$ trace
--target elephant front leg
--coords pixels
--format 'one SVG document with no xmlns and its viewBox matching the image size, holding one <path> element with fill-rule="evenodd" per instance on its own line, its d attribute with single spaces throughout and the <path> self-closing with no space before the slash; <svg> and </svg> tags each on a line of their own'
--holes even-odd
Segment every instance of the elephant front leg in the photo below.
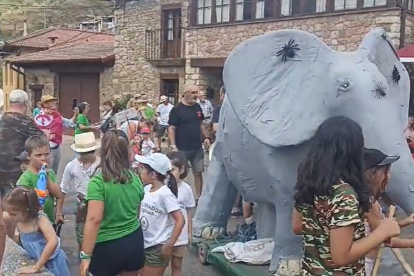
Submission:
<svg viewBox="0 0 414 276">
<path fill-rule="evenodd" d="M 236 198 L 237 190 L 231 183 L 228 178 L 224 165 L 213 156 L 208 168 L 203 191 L 198 203 L 197 210 L 193 222 L 193 236 L 206 239 L 214 239 L 220 234 L 225 234 L 230 213 Z"/>
<path fill-rule="evenodd" d="M 302 245 L 300 236 L 295 235 L 292 231 L 292 200 L 287 200 L 285 199 L 276 203 L 276 228 L 274 234 L 274 249 L 269 270 L 279 276 L 287 276 L 300 275 L 300 266 L 302 258 Z"/>
</svg>

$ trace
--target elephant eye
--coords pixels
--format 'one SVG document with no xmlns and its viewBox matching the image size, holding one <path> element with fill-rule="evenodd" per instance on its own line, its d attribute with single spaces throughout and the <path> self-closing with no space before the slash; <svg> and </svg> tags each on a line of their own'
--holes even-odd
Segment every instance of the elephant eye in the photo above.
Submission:
<svg viewBox="0 0 414 276">
<path fill-rule="evenodd" d="M 341 81 L 337 84 L 339 84 L 339 90 L 343 91 L 347 91 L 350 88 L 351 84 L 348 80 L 345 80 Z"/>
<path fill-rule="evenodd" d="M 387 94 L 387 87 L 385 86 L 381 83 L 376 83 L 373 91 L 375 93 L 375 97 L 379 98 L 380 99 L 386 96 Z"/>
</svg>

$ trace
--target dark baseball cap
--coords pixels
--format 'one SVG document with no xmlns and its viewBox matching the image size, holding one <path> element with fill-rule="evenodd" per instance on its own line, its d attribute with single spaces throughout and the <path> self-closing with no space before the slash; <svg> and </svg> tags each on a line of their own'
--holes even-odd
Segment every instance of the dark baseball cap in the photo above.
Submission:
<svg viewBox="0 0 414 276">
<path fill-rule="evenodd" d="M 27 161 L 28 159 L 28 153 L 25 151 L 24 151 L 18 156 L 16 156 L 12 159 L 15 161 Z"/>
<path fill-rule="evenodd" d="M 376 149 L 372 149 L 364 148 L 364 162 L 365 170 L 368 170 L 373 168 L 392 164 L 393 163 L 398 160 L 399 160 L 400 156 L 396 155 L 392 156 L 388 156 L 382 152 Z"/>
</svg>

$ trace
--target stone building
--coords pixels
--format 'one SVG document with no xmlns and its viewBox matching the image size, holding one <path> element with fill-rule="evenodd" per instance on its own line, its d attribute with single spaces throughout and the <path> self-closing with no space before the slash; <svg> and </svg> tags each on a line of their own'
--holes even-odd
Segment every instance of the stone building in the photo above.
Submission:
<svg viewBox="0 0 414 276">
<path fill-rule="evenodd" d="M 413 0 L 404 1 L 404 8 L 399 7 L 398 0 L 186 0 L 142 0 L 138 1 L 126 1 L 125 7 L 117 12 L 119 33 L 116 37 L 115 47 L 116 61 L 114 67 L 114 89 L 122 93 L 138 93 L 147 94 L 156 101 L 161 93 L 167 95 L 176 102 L 185 83 L 195 84 L 207 90 L 210 97 L 217 99 L 219 89 L 222 84 L 221 74 L 225 59 L 235 46 L 248 38 L 278 29 L 298 29 L 311 32 L 323 39 L 328 45 L 340 51 L 355 50 L 366 33 L 374 26 L 383 27 L 389 34 L 395 47 L 405 43 L 410 43 L 414 40 L 412 30 L 414 22 Z"/>
<path fill-rule="evenodd" d="M 0 49 L 2 57 L 3 88 L 6 96 L 5 102 L 8 103 L 8 94 L 11 90 L 19 88 L 28 91 L 32 106 L 39 101 L 42 95 L 49 94 L 59 98 L 59 108 L 62 114 L 67 117 L 72 117 L 73 104 L 85 101 L 91 103 L 91 108 L 89 114 L 90 119 L 94 122 L 98 122 L 100 118 L 99 104 L 106 100 L 112 98 L 112 67 L 114 63 L 114 44 L 115 38 L 113 34 L 102 33 L 93 31 L 64 28 L 46 28 L 6 42 Z"/>
</svg>

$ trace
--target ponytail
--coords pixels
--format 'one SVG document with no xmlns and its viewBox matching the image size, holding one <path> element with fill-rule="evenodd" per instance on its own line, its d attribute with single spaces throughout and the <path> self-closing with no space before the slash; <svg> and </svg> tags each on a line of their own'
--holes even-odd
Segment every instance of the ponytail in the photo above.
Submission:
<svg viewBox="0 0 414 276">
<path fill-rule="evenodd" d="M 177 181 L 173 174 L 172 174 L 170 170 L 168 173 L 168 181 L 167 185 L 170 189 L 173 194 L 177 197 L 178 197 L 178 188 Z"/>
</svg>

